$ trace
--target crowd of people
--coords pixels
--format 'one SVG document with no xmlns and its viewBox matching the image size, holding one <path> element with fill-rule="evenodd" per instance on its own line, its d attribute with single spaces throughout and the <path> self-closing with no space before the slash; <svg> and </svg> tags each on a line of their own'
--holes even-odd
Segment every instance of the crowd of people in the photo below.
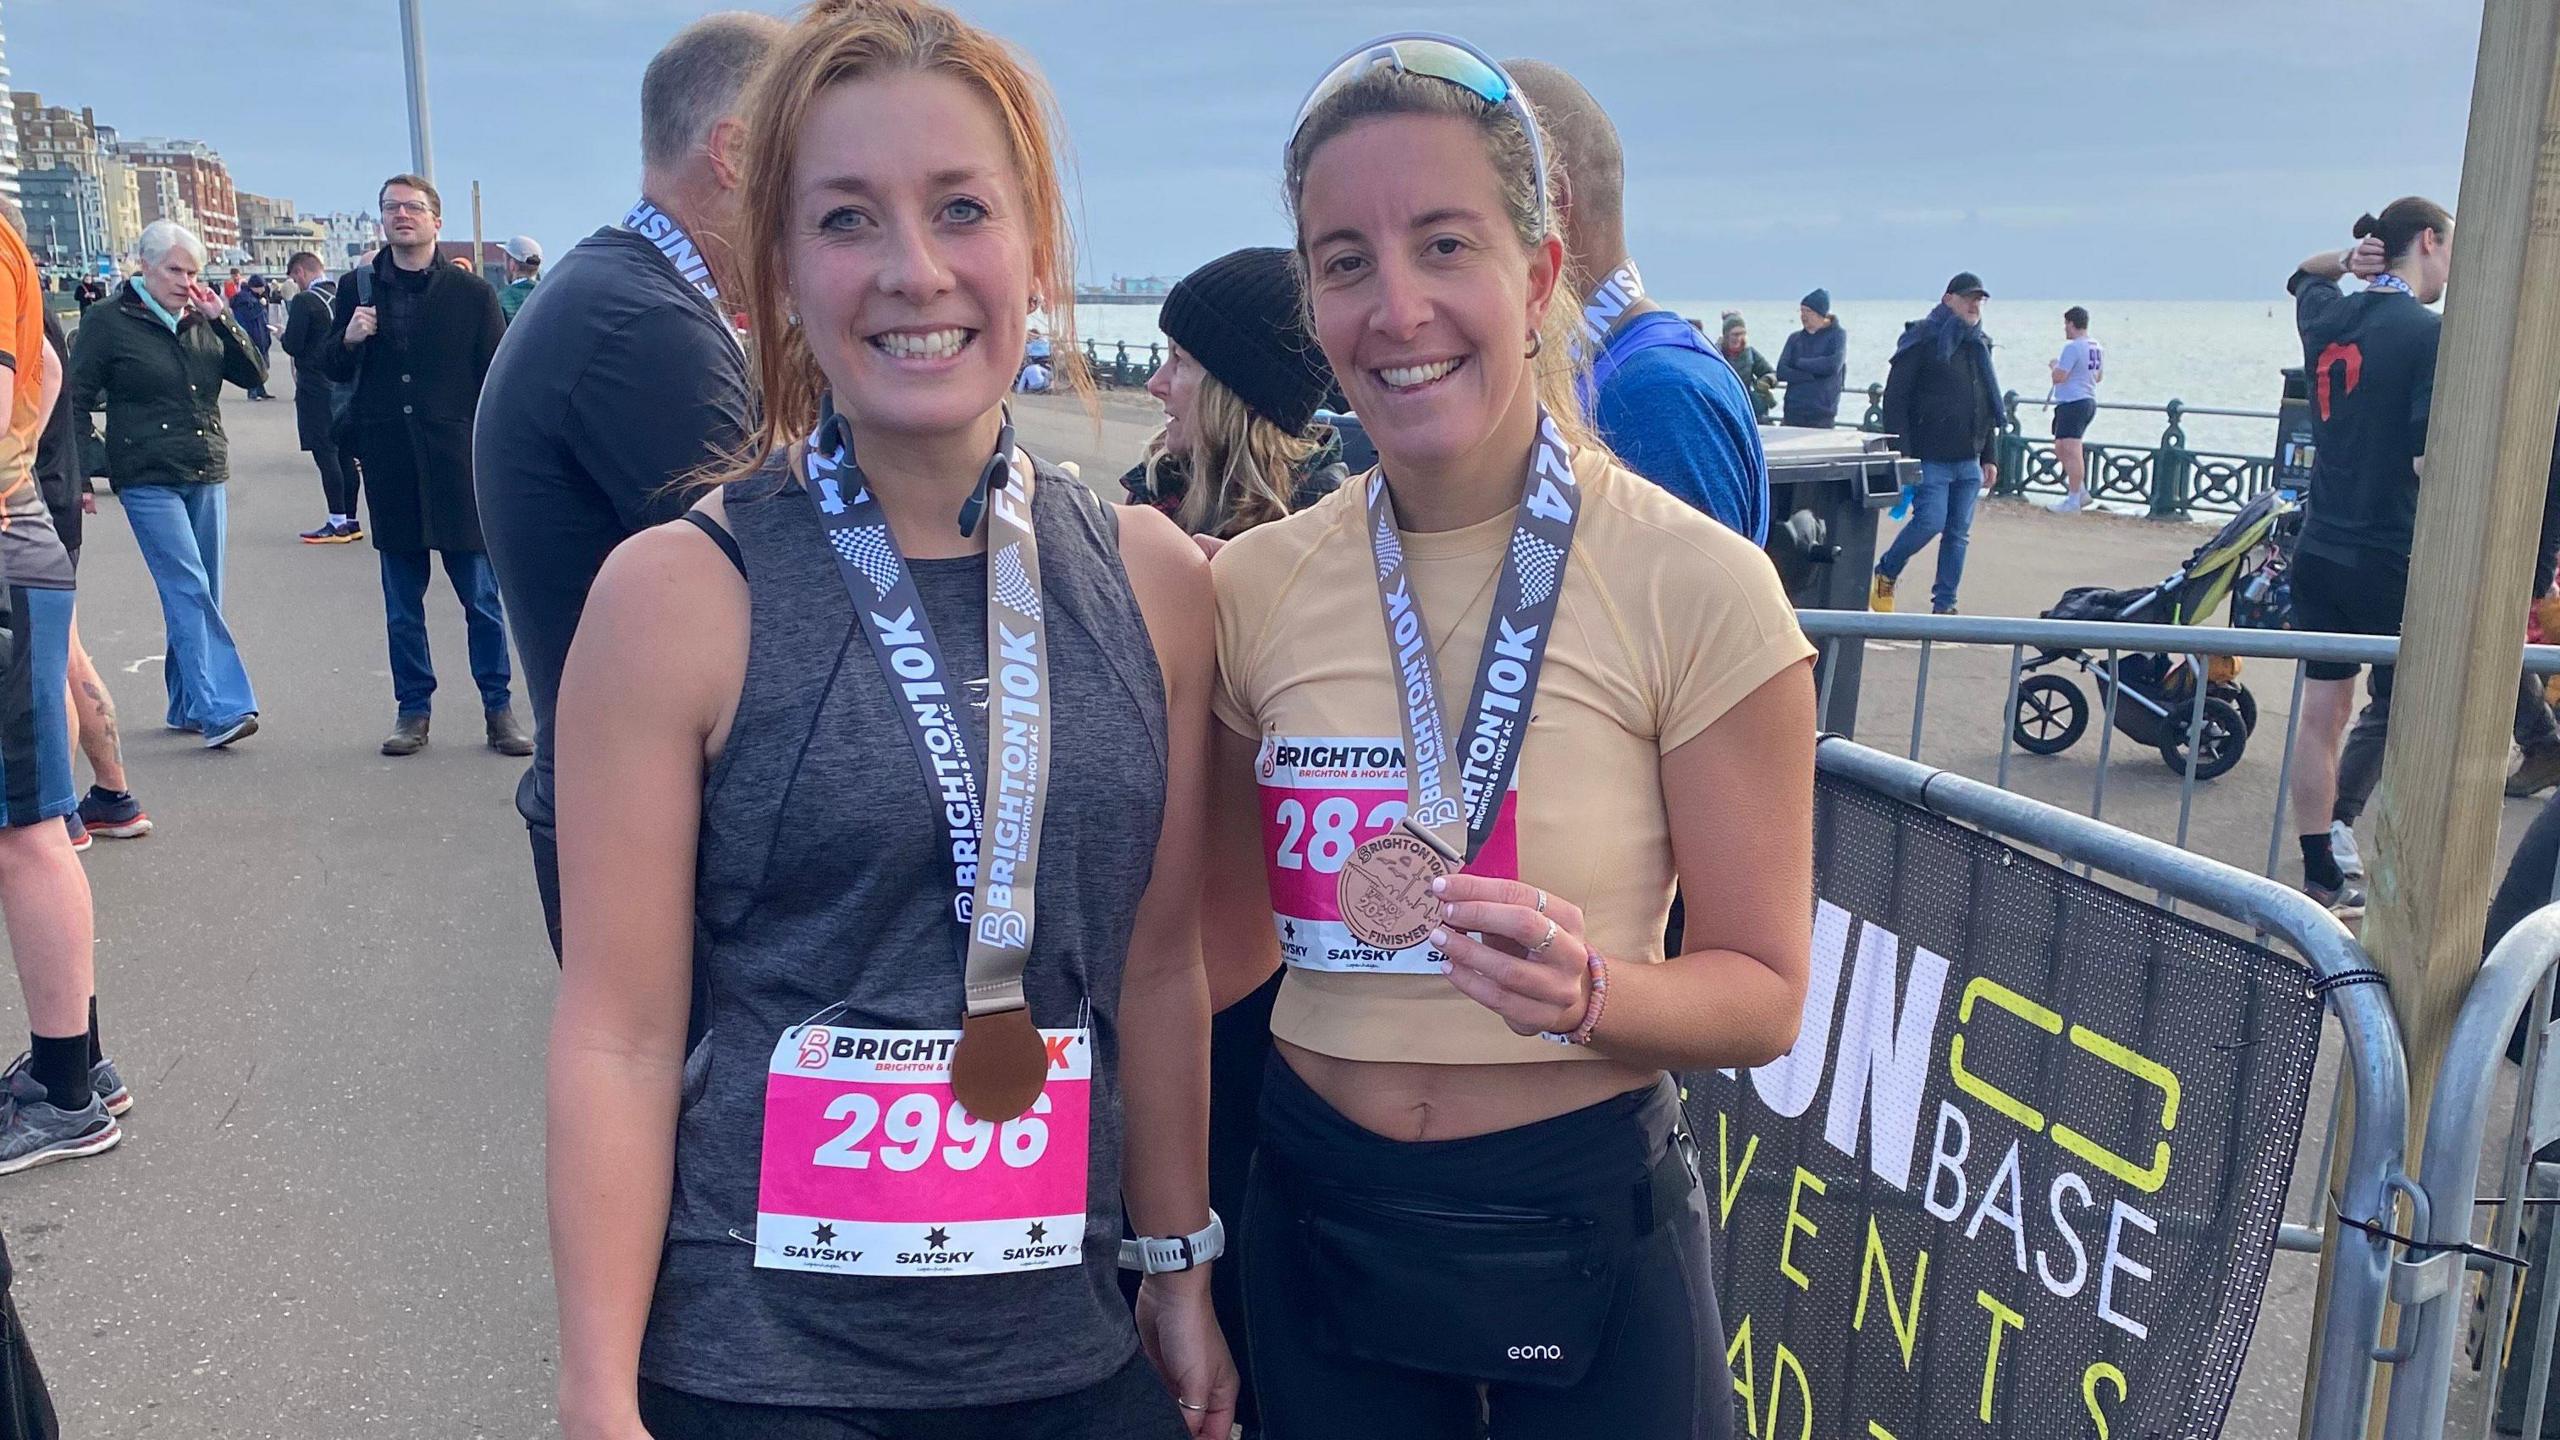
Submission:
<svg viewBox="0 0 2560 1440">
<path fill-rule="evenodd" d="M 386 244 L 344 275 L 295 255 L 280 336 L 327 516 L 304 540 L 376 547 L 393 681 L 392 756 L 426 747 L 436 683 L 424 612 L 436 563 L 461 604 L 487 744 L 532 761 L 515 793 L 560 984 L 549 1053 L 549 1184 L 562 1429 L 577 1440 L 848 1434 L 1654 1436 L 1733 1434 L 1700 1166 L 1672 1074 L 1768 1062 L 1793 1044 L 1807 980 L 1812 877 L 1813 655 L 1761 545 L 1772 520 L 1760 423 L 1835 424 L 1848 338 L 1818 288 L 1771 366 L 1733 314 L 1714 335 L 1649 297 L 1624 233 L 1625 155 L 1600 100 L 1563 69 L 1421 34 L 1366 41 L 1319 77 L 1283 131 L 1287 231 L 1199 266 L 1165 298 L 1160 430 L 1109 496 L 1019 444 L 1010 409 L 1038 335 L 1042 385 L 1079 390 L 1061 131 L 1028 59 L 930 0 L 829 0 L 793 21 L 729 12 L 687 25 L 642 75 L 638 198 L 556 259 L 517 236 L 503 289 L 438 256 L 441 196 L 418 174 L 379 187 Z M 132 1095 L 101 1046 L 87 892 L 73 837 L 147 833 L 72 615 L 89 416 L 167 623 L 166 723 L 219 750 L 257 734 L 263 712 L 224 612 L 224 384 L 265 394 L 275 287 L 208 288 L 201 240 L 161 221 L 61 355 L 17 228 L 0 225 L 13 408 L 0 443 L 0 554 L 12 655 L 0 704 L 0 894 L 33 1033 L 0 1109 L 0 1174 L 111 1148 Z M 2326 428 L 2295 594 L 2306 628 L 2395 627 L 2450 216 L 2405 200 L 2294 280 Z M 1959 272 L 1894 347 L 1883 424 L 1918 467 L 1912 518 L 1874 568 L 1878 610 L 1919 548 L 1939 542 L 1933 610 L 1955 611 L 1976 497 L 1995 483 L 2000 402 L 1978 276 Z M 2085 435 L 2105 360 L 2076 306 L 2050 367 L 2068 510 L 2087 505 Z M 2296 766 L 2307 885 L 2351 907 L 2328 819 L 2355 788 L 2333 763 Z M 2304 732 L 2315 761 L 2343 748 L 2353 675 L 2315 667 Z M 512 632 L 534 729 L 513 714 Z M 2527 755 L 2560 755 L 2547 706 Z"/>
</svg>

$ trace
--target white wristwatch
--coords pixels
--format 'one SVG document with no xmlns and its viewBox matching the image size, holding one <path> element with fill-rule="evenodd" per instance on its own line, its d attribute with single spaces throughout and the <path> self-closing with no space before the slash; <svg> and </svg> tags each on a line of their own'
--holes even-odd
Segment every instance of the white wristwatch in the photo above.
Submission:
<svg viewBox="0 0 2560 1440">
<path fill-rule="evenodd" d="M 1223 1222 L 1213 1209 L 1206 1228 L 1189 1235 L 1177 1237 L 1145 1237 L 1121 1242 L 1119 1261 L 1120 1269 L 1141 1271 L 1148 1275 L 1183 1272 L 1220 1257 L 1224 1252 L 1226 1237 Z"/>
</svg>

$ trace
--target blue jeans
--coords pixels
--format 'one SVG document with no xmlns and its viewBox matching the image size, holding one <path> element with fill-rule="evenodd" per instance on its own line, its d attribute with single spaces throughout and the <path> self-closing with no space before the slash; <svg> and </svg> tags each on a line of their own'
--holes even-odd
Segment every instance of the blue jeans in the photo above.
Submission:
<svg viewBox="0 0 2560 1440">
<path fill-rule="evenodd" d="M 1932 609 L 1938 611 L 1954 611 L 1969 542 L 1970 527 L 1984 479 L 1979 460 L 1921 461 L 1921 475 L 1908 524 L 1899 532 L 1875 568 L 1888 579 L 1897 580 L 1910 559 L 1933 538 L 1941 540 L 1932 595 Z"/>
<path fill-rule="evenodd" d="M 118 495 L 156 589 L 167 629 L 163 673 L 168 699 L 166 723 L 173 727 L 212 733 L 259 709 L 240 655 L 220 609 L 227 528 L 227 489 L 221 484 L 137 485 Z"/>
<path fill-rule="evenodd" d="M 378 553 L 385 601 L 389 648 L 398 712 L 403 717 L 429 714 L 436 684 L 424 607 L 430 579 L 430 551 Z M 510 706 L 511 666 L 498 587 L 488 557 L 482 552 L 441 551 L 445 571 L 465 611 L 471 669 L 486 711 L 503 710 Z"/>
</svg>

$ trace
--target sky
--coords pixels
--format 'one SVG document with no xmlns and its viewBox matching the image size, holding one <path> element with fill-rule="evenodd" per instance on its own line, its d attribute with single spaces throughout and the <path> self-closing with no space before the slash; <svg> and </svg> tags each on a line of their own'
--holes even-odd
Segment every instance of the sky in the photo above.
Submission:
<svg viewBox="0 0 2560 1440">
<path fill-rule="evenodd" d="M 1687 297 L 1790 298 L 1818 284 L 1847 299 L 1930 297 L 1957 268 L 1978 271 L 1995 294 L 2098 299 L 2266 299 L 2305 253 L 2346 242 L 2355 216 L 2413 191 L 2455 204 L 2480 19 L 2477 0 L 2154 0 L 2132 5 L 1976 0 L 1371 0 L 962 0 L 958 8 L 1028 52 L 1056 90 L 1074 162 L 1083 275 L 1177 275 L 1235 246 L 1288 242 L 1277 170 L 1286 125 L 1305 89 L 1342 50 L 1391 28 L 1459 33 L 1500 56 L 1537 55 L 1576 73 L 1616 120 L 1627 152 L 1629 243 L 1655 293 Z M 56 104 L 91 107 L 124 135 L 201 138 L 223 154 L 239 187 L 294 200 L 305 212 L 371 207 L 377 181 L 409 164 L 397 0 L 0 0 L 12 84 Z M 470 181 L 481 182 L 489 238 L 529 232 L 555 252 L 624 212 L 637 190 L 637 82 L 650 55 L 685 21 L 718 6 L 697 0 L 423 0 L 436 179 L 447 200 L 446 239 L 468 239 Z"/>
</svg>

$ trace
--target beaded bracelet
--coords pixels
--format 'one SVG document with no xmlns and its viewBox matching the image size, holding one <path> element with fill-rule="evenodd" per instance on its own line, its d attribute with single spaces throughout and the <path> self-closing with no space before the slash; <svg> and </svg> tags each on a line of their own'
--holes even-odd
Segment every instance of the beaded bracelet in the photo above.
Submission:
<svg viewBox="0 0 2560 1440">
<path fill-rule="evenodd" d="M 1591 979 L 1591 989 L 1587 1000 L 1585 1017 L 1571 1033 L 1543 1032 L 1540 1037 L 1554 1043 L 1581 1046 L 1590 1046 L 1604 1009 L 1608 985 L 1606 957 L 1594 947 L 1586 945 L 1586 961 Z"/>
</svg>

